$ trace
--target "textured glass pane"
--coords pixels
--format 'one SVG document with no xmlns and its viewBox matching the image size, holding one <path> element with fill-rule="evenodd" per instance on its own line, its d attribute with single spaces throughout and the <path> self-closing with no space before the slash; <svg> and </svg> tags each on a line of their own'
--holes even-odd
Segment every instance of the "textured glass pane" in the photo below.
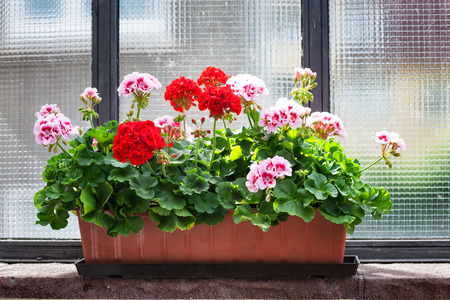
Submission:
<svg viewBox="0 0 450 300">
<path fill-rule="evenodd" d="M 379 186 L 386 186 L 391 192 L 393 210 L 390 216 L 380 221 L 368 221 L 356 231 L 354 238 L 450 238 L 450 18 L 450 2 L 445 0 L 435 1 L 386 1 L 374 0 L 340 1 L 329 1 L 330 25 L 330 79 L 331 111 L 341 117 L 350 135 L 345 142 L 348 152 L 360 158 L 362 165 L 368 165 L 380 152 L 379 146 L 375 144 L 372 138 L 375 132 L 382 130 L 396 131 L 406 141 L 407 149 L 399 159 L 394 159 L 393 169 L 389 170 L 386 165 L 379 165 L 364 175 L 365 180 Z"/>
<path fill-rule="evenodd" d="M 35 120 L 34 114 L 45 103 L 57 103 L 63 113 L 71 119 L 73 123 L 82 126 L 80 113 L 75 110 L 81 104 L 78 96 L 91 81 L 91 0 L 46 0 L 18 0 L 12 1 L 2 0 L 0 4 L 0 96 L 0 238 L 72 238 L 79 237 L 77 220 L 72 218 L 67 230 L 54 231 L 49 227 L 43 227 L 35 224 L 37 212 L 33 204 L 34 193 L 43 187 L 42 174 L 47 161 L 51 156 L 44 147 L 36 144 L 33 132 Z"/>
<path fill-rule="evenodd" d="M 207 66 L 219 67 L 229 75 L 236 75 L 240 73 L 248 73 L 263 79 L 270 90 L 270 96 L 260 96 L 260 104 L 265 105 L 276 101 L 281 96 L 286 97 L 292 87 L 291 80 L 294 68 L 301 65 L 301 1 L 295 0 L 244 0 L 212 1 L 154 0 L 143 2 L 120 0 L 120 71 L 121 77 L 134 71 L 146 72 L 158 77 L 164 88 L 153 92 L 150 107 L 142 114 L 143 119 L 153 119 L 164 114 L 176 115 L 169 103 L 164 101 L 163 94 L 166 86 L 177 77 L 182 76 L 196 80 Z M 123 120 L 129 110 L 131 98 L 121 98 L 120 113 Z M 199 113 L 188 112 L 190 116 L 208 116 L 205 112 Z M 239 116 L 240 122 L 234 122 L 235 126 L 240 124 L 246 118 Z"/>
</svg>

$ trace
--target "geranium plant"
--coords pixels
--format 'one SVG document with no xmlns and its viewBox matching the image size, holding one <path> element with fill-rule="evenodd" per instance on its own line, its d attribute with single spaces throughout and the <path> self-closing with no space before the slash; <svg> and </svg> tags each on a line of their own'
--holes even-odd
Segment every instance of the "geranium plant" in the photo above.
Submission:
<svg viewBox="0 0 450 300">
<path fill-rule="evenodd" d="M 101 101 L 96 89 L 87 88 L 81 96 L 84 107 L 79 109 L 84 119 L 90 121 L 92 128 L 81 134 L 55 105 L 44 105 L 38 113 L 34 131 L 37 142 L 52 151 L 62 150 L 49 160 L 43 174 L 46 186 L 36 193 L 34 201 L 38 211 L 38 224 L 49 225 L 55 230 L 66 226 L 70 211 L 80 210 L 82 219 L 106 228 L 109 235 L 114 236 L 140 232 L 143 225 L 142 217 L 137 213 L 146 213 L 163 231 L 185 230 L 201 223 L 214 225 L 222 221 L 227 213 L 232 212 L 236 223 L 248 221 L 265 231 L 290 217 L 299 217 L 308 222 L 314 218 L 316 211 L 332 222 L 344 225 L 350 235 L 366 214 L 376 219 L 390 212 L 392 204 L 388 191 L 382 187 L 373 187 L 361 181 L 362 172 L 383 159 L 391 168 L 390 156 L 400 156 L 399 149 L 405 149 L 405 143 L 396 133 L 384 131 L 376 132 L 375 141 L 381 144 L 382 154 L 374 163 L 362 169 L 358 160 L 346 156 L 338 139 L 347 135 L 341 119 L 327 112 L 312 112 L 301 104 L 313 101 L 311 90 L 316 86 L 316 74 L 308 69 L 296 69 L 294 79 L 295 87 L 291 94 L 293 99 L 281 98 L 272 107 L 262 108 L 258 101 L 258 95 L 270 93 L 262 80 L 247 74 L 228 76 L 220 69 L 208 66 L 197 81 L 180 76 L 167 86 L 164 97 L 180 115 L 174 116 L 162 116 L 153 121 L 140 119 L 140 113 L 149 103 L 152 90 L 161 88 L 159 81 L 147 73 L 134 73 L 126 76 L 118 89 L 119 95 L 133 97 L 132 107 L 124 122 L 110 121 L 101 126 L 93 126 L 92 118 L 98 117 L 93 107 Z M 195 105 L 213 119 L 213 128 L 204 128 L 205 118 L 188 120 L 187 113 Z M 249 125 L 238 130 L 231 130 L 228 125 L 242 113 L 247 115 Z"/>
</svg>

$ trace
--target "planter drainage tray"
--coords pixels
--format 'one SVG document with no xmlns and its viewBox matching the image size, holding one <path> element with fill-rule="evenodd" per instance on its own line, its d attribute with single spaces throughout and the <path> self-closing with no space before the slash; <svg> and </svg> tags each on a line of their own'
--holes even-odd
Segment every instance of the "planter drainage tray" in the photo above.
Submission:
<svg viewBox="0 0 450 300">
<path fill-rule="evenodd" d="M 355 275 L 360 262 L 358 256 L 345 256 L 343 264 L 314 264 L 278 263 L 202 263 L 178 263 L 134 264 L 86 264 L 83 258 L 75 263 L 79 275 L 90 277 L 105 277 L 154 278 L 189 278 L 193 279 L 208 278 L 296 278 L 323 277 L 342 277 Z"/>
</svg>

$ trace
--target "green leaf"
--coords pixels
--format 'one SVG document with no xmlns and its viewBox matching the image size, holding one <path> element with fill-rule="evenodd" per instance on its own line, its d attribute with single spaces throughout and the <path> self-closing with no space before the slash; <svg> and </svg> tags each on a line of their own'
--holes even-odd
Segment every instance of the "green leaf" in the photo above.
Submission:
<svg viewBox="0 0 450 300">
<path fill-rule="evenodd" d="M 327 178 L 323 175 L 316 172 L 312 172 L 314 173 L 310 174 L 305 182 L 305 189 L 312 193 L 317 199 L 322 200 L 327 199 L 327 198 L 330 194 L 332 197 L 336 197 L 338 193 L 337 189 L 330 183 L 327 182 Z"/>
<path fill-rule="evenodd" d="M 45 195 L 50 199 L 58 199 L 62 202 L 69 202 L 74 200 L 75 194 L 73 187 L 69 186 L 62 185 L 62 184 L 58 182 L 45 189 Z"/>
<path fill-rule="evenodd" d="M 162 188 L 158 190 L 158 191 L 156 195 L 156 199 L 159 202 L 160 206 L 168 210 L 179 209 L 181 209 L 185 207 L 186 203 L 185 199 L 175 194 L 176 189 L 174 185 L 167 181 L 162 181 Z"/>
<path fill-rule="evenodd" d="M 294 199 L 297 198 L 297 187 L 295 183 L 292 180 L 288 179 L 284 179 L 277 183 L 277 184 L 274 188 L 273 192 L 275 197 L 278 198 Z"/>
<path fill-rule="evenodd" d="M 91 165 L 94 161 L 90 156 L 87 149 L 85 144 L 81 144 L 77 149 L 78 150 L 75 157 L 78 163 L 82 166 L 87 166 Z"/>
<path fill-rule="evenodd" d="M 228 209 L 232 209 L 236 206 L 236 202 L 241 200 L 240 195 L 240 193 L 236 192 L 236 189 L 232 186 L 230 182 L 226 181 L 217 185 L 215 189 L 217 196 L 217 198 L 223 208 Z"/>
<path fill-rule="evenodd" d="M 210 214 L 206 213 L 199 213 L 197 216 L 196 224 L 199 224 L 204 223 L 207 225 L 212 226 L 216 225 L 224 220 L 225 216 L 228 212 L 228 210 L 218 208 L 217 210 Z"/>
<path fill-rule="evenodd" d="M 345 181 L 342 177 L 339 177 L 334 184 L 334 185 L 342 195 L 347 196 L 349 195 L 351 190 Z"/>
<path fill-rule="evenodd" d="M 89 185 L 81 191 L 80 199 L 83 204 L 83 212 L 82 216 L 84 220 L 88 221 L 92 221 L 97 220 L 97 213 L 102 210 L 104 206 L 109 199 L 113 191 L 112 186 L 108 183 L 105 182 L 101 183 L 95 188 Z"/>
<path fill-rule="evenodd" d="M 61 182 L 64 184 L 71 184 L 78 181 L 78 180 L 82 178 L 83 174 L 81 170 L 79 169 L 73 169 L 67 173 L 63 181 Z"/>
<path fill-rule="evenodd" d="M 98 184 L 105 181 L 105 175 L 99 167 L 95 165 L 92 165 L 87 168 L 84 168 L 83 176 L 80 180 L 80 186 L 84 187 L 88 185 L 90 185 L 94 187 L 98 186 Z"/>
<path fill-rule="evenodd" d="M 183 184 L 180 186 L 180 190 L 184 192 L 184 193 L 188 195 L 192 195 L 194 193 L 200 194 L 209 189 L 209 185 L 207 181 L 203 177 L 199 176 L 196 174 L 189 174 L 185 176 L 183 180 Z"/>
<path fill-rule="evenodd" d="M 188 198 L 188 202 L 193 205 L 194 205 L 195 210 L 200 213 L 206 213 L 210 214 L 214 213 L 216 209 L 219 205 L 219 203 L 217 199 L 217 195 L 212 193 L 208 193 L 200 195 L 196 194 L 193 195 Z"/>
<path fill-rule="evenodd" d="M 392 207 L 392 203 L 391 201 L 389 192 L 382 187 L 378 189 L 372 187 L 370 194 L 369 199 L 365 200 L 360 204 L 362 208 L 366 211 L 370 212 L 372 214 L 373 218 L 377 220 L 381 218 L 382 214 L 387 214 L 391 211 Z"/>
<path fill-rule="evenodd" d="M 191 216 L 178 216 L 174 211 L 170 211 L 170 214 L 166 216 L 157 214 L 152 210 L 150 210 L 149 213 L 150 218 L 157 223 L 158 223 L 157 227 L 161 230 L 168 232 L 173 232 L 178 228 L 182 230 L 189 229 L 194 225 L 195 221 L 195 217 Z"/>
<path fill-rule="evenodd" d="M 319 212 L 328 220 L 336 224 L 352 223 L 356 218 L 354 216 L 348 215 L 341 215 L 335 216 L 328 213 L 324 208 L 320 207 L 318 208 Z"/>
<path fill-rule="evenodd" d="M 47 197 L 46 197 L 44 188 L 42 189 L 37 192 L 34 197 L 34 203 L 35 207 L 39 209 L 45 201 Z"/>
<path fill-rule="evenodd" d="M 233 161 L 234 161 L 240 158 L 244 157 L 243 152 L 241 146 L 237 145 L 236 145 L 232 147 L 232 150 L 230 154 L 230 160 Z"/>
<path fill-rule="evenodd" d="M 108 177 L 108 180 L 115 180 L 119 182 L 122 182 L 129 181 L 134 177 L 139 176 L 139 172 L 131 165 L 124 168 L 113 169 Z"/>
<path fill-rule="evenodd" d="M 144 227 L 144 223 L 141 217 L 136 215 L 132 216 L 129 216 L 126 220 L 132 232 L 136 234 Z"/>
<path fill-rule="evenodd" d="M 53 230 L 56 230 L 61 229 L 66 227 L 68 223 L 69 213 L 64 209 L 61 208 L 57 209 L 53 219 L 51 220 L 50 225 Z"/>
<path fill-rule="evenodd" d="M 141 175 L 139 176 L 134 177 L 129 181 L 130 183 L 130 188 L 134 190 L 135 190 L 136 194 L 141 197 L 145 199 L 152 200 L 155 196 L 155 191 L 153 188 L 158 184 L 158 180 L 150 175 Z"/>
<path fill-rule="evenodd" d="M 238 206 L 237 206 L 233 215 L 233 216 L 235 223 L 239 223 L 248 220 L 250 220 L 252 224 L 259 227 L 264 231 L 268 231 L 272 223 L 270 218 L 268 215 L 260 214 L 253 212 L 253 211 L 249 205 L 240 205 Z"/>
<path fill-rule="evenodd" d="M 113 157 L 113 152 L 109 152 L 104 158 L 104 163 L 108 165 L 110 165 L 116 168 L 124 168 L 130 165 L 129 163 L 123 163 Z"/>
<path fill-rule="evenodd" d="M 289 215 L 293 215 L 301 217 L 305 222 L 311 221 L 314 217 L 314 208 L 311 206 L 304 206 L 302 199 L 289 199 L 284 198 L 280 199 L 276 199 L 273 205 L 275 211 L 279 213 L 284 212 L 288 213 Z M 310 195 L 312 194 L 307 193 Z"/>
</svg>

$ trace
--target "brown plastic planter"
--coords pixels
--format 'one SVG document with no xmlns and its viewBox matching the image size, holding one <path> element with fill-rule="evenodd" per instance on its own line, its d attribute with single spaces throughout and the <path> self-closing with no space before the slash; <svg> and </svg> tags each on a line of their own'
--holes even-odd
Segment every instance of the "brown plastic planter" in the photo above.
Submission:
<svg viewBox="0 0 450 300">
<path fill-rule="evenodd" d="M 259 228 L 247 222 L 235 224 L 231 213 L 227 215 L 224 221 L 214 226 L 198 225 L 190 230 L 183 231 L 177 230 L 172 233 L 161 232 L 156 225 L 146 214 L 142 214 L 144 222 L 144 229 L 138 234 L 132 234 L 127 237 L 120 236 L 113 238 L 106 234 L 106 230 L 93 224 L 82 221 L 78 212 L 79 221 L 83 250 L 86 264 L 102 264 L 121 263 L 126 264 L 149 263 L 294 263 L 333 264 L 343 264 L 344 256 L 346 232 L 344 226 L 331 223 L 316 211 L 315 219 L 308 223 L 297 217 L 291 217 L 285 222 L 271 228 L 268 232 L 264 232 Z"/>
</svg>

